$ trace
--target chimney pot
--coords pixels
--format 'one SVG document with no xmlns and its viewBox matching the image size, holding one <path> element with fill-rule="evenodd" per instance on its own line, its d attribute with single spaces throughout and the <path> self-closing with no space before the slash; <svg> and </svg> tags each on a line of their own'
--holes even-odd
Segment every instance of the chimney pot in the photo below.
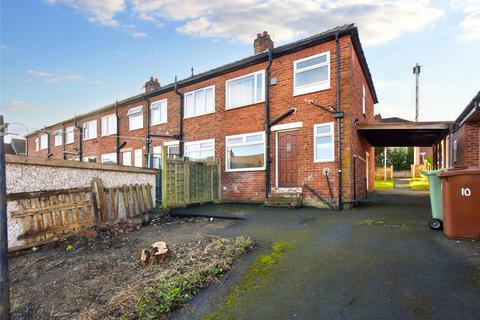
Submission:
<svg viewBox="0 0 480 320">
<path fill-rule="evenodd" d="M 257 54 L 265 51 L 269 49 L 273 49 L 274 48 L 274 44 L 269 35 L 267 31 L 262 32 L 264 33 L 257 33 L 257 37 L 254 41 L 254 53 Z"/>
<path fill-rule="evenodd" d="M 159 88 L 160 88 L 160 84 L 157 78 L 154 78 L 152 75 L 149 80 L 147 82 L 146 81 L 144 86 L 146 94 L 147 93 L 153 91 Z"/>
</svg>

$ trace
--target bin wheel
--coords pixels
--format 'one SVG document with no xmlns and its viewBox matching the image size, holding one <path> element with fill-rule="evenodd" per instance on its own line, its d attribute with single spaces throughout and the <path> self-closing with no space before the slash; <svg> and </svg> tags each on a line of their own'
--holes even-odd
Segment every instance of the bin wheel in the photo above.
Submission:
<svg viewBox="0 0 480 320">
<path fill-rule="evenodd" d="M 431 219 L 429 223 L 430 228 L 434 230 L 441 230 L 443 226 L 443 224 L 441 220 L 437 219 Z"/>
</svg>

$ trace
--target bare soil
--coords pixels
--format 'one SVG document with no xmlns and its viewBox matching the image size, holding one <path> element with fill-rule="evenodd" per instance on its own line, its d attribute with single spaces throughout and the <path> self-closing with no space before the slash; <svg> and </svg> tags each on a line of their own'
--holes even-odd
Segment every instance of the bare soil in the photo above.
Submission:
<svg viewBox="0 0 480 320">
<path fill-rule="evenodd" d="M 227 268 L 238 255 L 230 254 L 233 239 L 225 239 L 212 236 L 215 230 L 229 226 L 234 221 L 202 218 L 160 218 L 139 230 L 116 235 L 106 229 L 97 230 L 96 234 L 78 234 L 49 245 L 41 247 L 36 251 L 29 250 L 11 255 L 9 260 L 12 316 L 15 319 L 98 319 L 123 315 L 133 315 L 136 304 L 146 287 L 153 286 L 155 282 L 168 276 L 181 274 L 213 264 Z M 164 264 L 153 264 L 145 265 L 138 259 L 142 248 L 147 248 L 156 241 L 165 241 L 173 252 Z"/>
</svg>

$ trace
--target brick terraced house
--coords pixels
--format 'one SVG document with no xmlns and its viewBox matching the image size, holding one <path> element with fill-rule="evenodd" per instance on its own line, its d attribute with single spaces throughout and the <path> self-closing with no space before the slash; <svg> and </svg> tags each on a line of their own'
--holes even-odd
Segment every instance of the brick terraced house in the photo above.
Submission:
<svg viewBox="0 0 480 320">
<path fill-rule="evenodd" d="M 455 130 L 453 142 L 453 165 L 459 167 L 473 167 L 480 168 L 480 90 L 459 116 L 455 122 Z"/>
<path fill-rule="evenodd" d="M 267 32 L 258 35 L 254 42 L 254 55 L 194 76 L 163 86 L 154 77 L 145 83 L 145 92 L 32 133 L 27 137 L 28 156 L 60 158 L 144 167 L 159 167 L 162 147 L 166 145 L 169 154 L 198 159 L 214 158 L 222 161 L 222 200 L 232 202 L 263 202 L 267 198 L 294 192 L 301 196 L 305 205 L 347 207 L 373 189 L 374 159 L 372 146 L 358 134 L 355 128 L 358 122 L 374 122 L 374 104 L 378 102 L 374 87 L 355 24 L 338 27 L 311 37 L 275 48 Z"/>
</svg>

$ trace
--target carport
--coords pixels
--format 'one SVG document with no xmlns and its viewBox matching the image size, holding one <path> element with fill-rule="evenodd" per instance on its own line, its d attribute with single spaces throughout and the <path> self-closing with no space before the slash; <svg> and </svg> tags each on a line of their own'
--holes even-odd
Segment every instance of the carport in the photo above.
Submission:
<svg viewBox="0 0 480 320">
<path fill-rule="evenodd" d="M 357 132 L 368 141 L 373 147 L 433 147 L 433 166 L 435 170 L 440 167 L 442 162 L 447 163 L 453 163 L 447 156 L 447 147 L 451 151 L 453 148 L 452 141 L 449 137 L 453 128 L 453 122 L 442 121 L 444 122 L 394 122 L 386 123 L 376 122 L 356 123 Z M 449 152 L 451 158 L 454 152 Z"/>
</svg>

